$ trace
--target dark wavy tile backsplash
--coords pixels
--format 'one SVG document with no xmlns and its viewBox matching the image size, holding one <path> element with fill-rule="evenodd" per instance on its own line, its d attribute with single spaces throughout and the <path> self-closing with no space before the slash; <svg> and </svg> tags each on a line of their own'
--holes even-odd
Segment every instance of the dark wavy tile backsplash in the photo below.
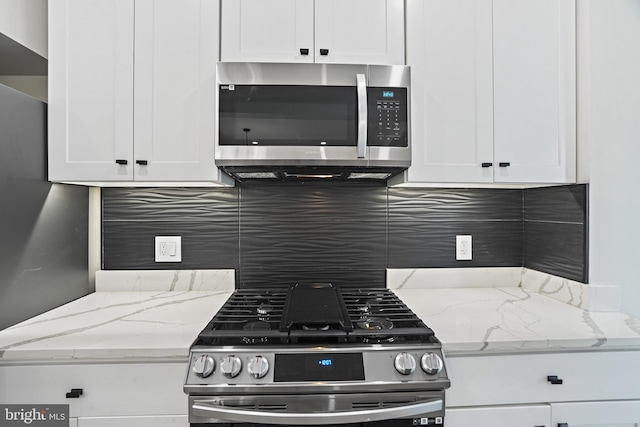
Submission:
<svg viewBox="0 0 640 427">
<path fill-rule="evenodd" d="M 416 189 L 353 185 L 254 184 L 222 189 L 201 189 L 187 188 L 155 189 L 103 188 L 103 268 L 107 270 L 128 269 L 202 269 L 235 268 L 238 287 L 285 285 L 299 281 L 328 281 L 345 286 L 385 286 L 385 268 L 524 266 L 579 281 L 586 281 L 587 186 L 579 185 L 522 190 L 502 189 Z M 183 262 L 179 264 L 153 262 L 155 235 L 182 235 Z M 473 261 L 455 261 L 455 238 L 456 234 L 471 234 L 473 238 Z"/>
</svg>

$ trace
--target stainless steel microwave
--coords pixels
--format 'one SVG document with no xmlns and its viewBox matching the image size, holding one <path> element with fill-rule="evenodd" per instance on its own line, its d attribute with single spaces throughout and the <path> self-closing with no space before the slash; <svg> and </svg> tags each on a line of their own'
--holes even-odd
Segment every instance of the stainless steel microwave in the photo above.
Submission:
<svg viewBox="0 0 640 427">
<path fill-rule="evenodd" d="M 408 168 L 411 163 L 410 116 L 410 69 L 406 66 L 330 64 L 226 63 L 217 63 L 217 106 L 215 152 L 215 164 L 239 181 L 259 179 L 264 180 L 384 180 Z"/>
</svg>

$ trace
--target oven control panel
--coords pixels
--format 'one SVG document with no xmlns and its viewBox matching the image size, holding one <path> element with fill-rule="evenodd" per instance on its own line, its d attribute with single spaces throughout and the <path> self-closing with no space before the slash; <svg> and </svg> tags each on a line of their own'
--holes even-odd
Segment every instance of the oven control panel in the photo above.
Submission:
<svg viewBox="0 0 640 427">
<path fill-rule="evenodd" d="M 283 386 L 290 384 L 310 383 L 319 384 L 330 384 L 373 382 L 384 383 L 413 381 L 434 383 L 440 381 L 448 382 L 443 356 L 440 348 L 410 348 L 353 350 L 348 347 L 298 349 L 287 348 L 278 349 L 232 349 L 228 348 L 205 350 L 192 349 L 186 383 L 197 385 L 247 385 L 270 384 Z"/>
</svg>

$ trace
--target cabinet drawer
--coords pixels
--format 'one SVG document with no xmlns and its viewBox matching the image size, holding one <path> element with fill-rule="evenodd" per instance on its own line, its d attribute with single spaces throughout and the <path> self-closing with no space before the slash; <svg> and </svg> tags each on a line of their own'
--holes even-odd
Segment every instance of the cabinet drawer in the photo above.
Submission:
<svg viewBox="0 0 640 427">
<path fill-rule="evenodd" d="M 445 418 L 446 422 L 446 427 L 469 427 L 473 426 L 510 427 L 518 427 L 547 426 L 551 417 L 551 410 L 549 405 L 532 405 L 528 406 L 492 407 L 477 407 L 467 408 L 447 409 Z"/>
<path fill-rule="evenodd" d="M 0 368 L 1 385 L 0 390 L 0 402 L 8 404 L 70 404 L 70 417 L 129 415 L 182 415 L 187 413 L 188 405 L 186 396 L 182 390 L 187 363 L 140 363 L 138 364 L 92 364 L 33 366 L 13 366 Z M 77 398 L 65 398 L 70 389 L 83 389 L 83 394 Z"/>
<path fill-rule="evenodd" d="M 447 394 L 447 405 L 451 407 L 481 405 L 571 401 L 639 399 L 640 395 L 640 381 L 629 381 L 629 373 L 640 372 L 640 353 L 631 351 L 627 352 L 602 352 L 583 353 L 553 353 L 541 354 L 451 357 L 447 359 L 448 370 L 452 385 Z M 548 376 L 556 376 L 562 380 L 562 384 L 553 384 L 548 381 Z"/>
</svg>

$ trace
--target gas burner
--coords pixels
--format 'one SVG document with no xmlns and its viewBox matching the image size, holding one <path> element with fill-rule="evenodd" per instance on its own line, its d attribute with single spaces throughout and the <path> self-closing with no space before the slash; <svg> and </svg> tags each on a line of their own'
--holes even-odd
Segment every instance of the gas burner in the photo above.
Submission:
<svg viewBox="0 0 640 427">
<path fill-rule="evenodd" d="M 365 319 L 369 317 L 371 311 L 371 307 L 369 304 L 365 304 L 363 305 L 359 305 L 358 304 L 357 309 L 360 314 L 362 319 Z"/>
<path fill-rule="evenodd" d="M 275 307 L 267 303 L 261 303 L 257 308 L 256 310 L 258 317 L 259 320 L 264 321 L 266 322 L 270 320 L 270 315 L 274 312 L 275 308 Z"/>
<path fill-rule="evenodd" d="M 356 323 L 358 328 L 370 331 L 390 331 L 393 327 L 393 323 L 386 318 L 378 317 L 369 317 L 361 320 Z M 374 334 L 363 336 L 361 340 L 364 343 L 371 343 L 375 344 L 386 343 L 391 343 L 395 341 L 396 337 L 393 335 L 383 333 L 379 334 L 375 333 Z"/>
<path fill-rule="evenodd" d="M 393 328 L 393 323 L 386 318 L 378 317 L 368 317 L 363 319 L 362 319 L 356 323 L 359 328 L 372 331 L 381 330 L 389 330 Z"/>
</svg>

